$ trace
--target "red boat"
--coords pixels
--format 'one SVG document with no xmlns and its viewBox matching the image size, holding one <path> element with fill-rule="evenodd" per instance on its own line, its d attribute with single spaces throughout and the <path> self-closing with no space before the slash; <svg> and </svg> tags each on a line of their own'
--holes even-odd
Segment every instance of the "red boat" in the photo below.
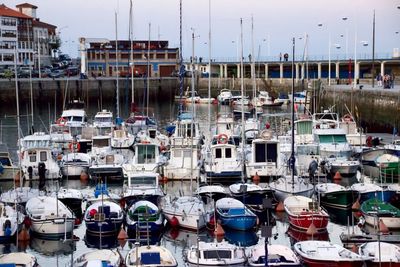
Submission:
<svg viewBox="0 0 400 267">
<path fill-rule="evenodd" d="M 329 241 L 329 235 L 328 231 L 324 231 L 317 233 L 313 235 L 309 235 L 305 232 L 303 231 L 299 231 L 298 229 L 291 226 L 289 226 L 287 232 L 286 232 L 288 236 L 292 238 L 295 242 L 294 243 L 301 241 L 314 240 L 325 241 Z"/>
<path fill-rule="evenodd" d="M 301 196 L 290 196 L 285 199 L 284 204 L 285 211 L 288 215 L 289 219 L 289 223 L 294 227 L 303 231 L 307 231 L 310 227 L 312 223 L 315 227 L 317 232 L 325 231 L 329 220 L 329 216 L 327 212 L 319 206 L 311 199 L 307 197 Z"/>
</svg>

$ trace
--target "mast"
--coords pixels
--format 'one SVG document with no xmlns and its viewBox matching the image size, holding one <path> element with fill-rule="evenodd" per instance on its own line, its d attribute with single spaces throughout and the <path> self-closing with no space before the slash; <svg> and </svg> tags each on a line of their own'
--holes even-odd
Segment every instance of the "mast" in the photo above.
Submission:
<svg viewBox="0 0 400 267">
<path fill-rule="evenodd" d="M 191 59 L 192 69 L 191 88 L 191 97 L 192 113 L 192 117 L 190 127 L 190 132 L 191 150 L 190 148 L 191 156 L 191 167 L 190 186 L 190 192 L 193 192 L 193 142 L 193 134 L 194 126 L 195 112 L 194 91 L 194 82 L 195 80 L 194 75 L 195 71 L 194 58 L 194 44 L 195 38 L 194 29 L 192 29 L 192 61 Z"/>
<path fill-rule="evenodd" d="M 183 110 L 183 105 L 182 101 L 183 93 L 184 71 L 183 61 L 182 50 L 182 0 L 180 0 L 180 27 L 179 32 L 180 34 L 180 38 L 179 43 L 180 41 L 179 48 L 179 87 L 180 97 L 178 114 L 181 114 Z"/>
<path fill-rule="evenodd" d="M 131 71 L 131 93 L 132 97 L 131 102 L 131 112 L 135 111 L 135 107 L 134 100 L 135 96 L 134 83 L 134 70 L 133 51 L 133 14 L 132 10 L 133 6 L 132 0 L 130 0 L 130 4 L 129 21 L 129 31 L 130 51 L 130 63 L 129 62 L 128 67 L 130 64 Z"/>
<path fill-rule="evenodd" d="M 149 114 L 149 84 L 150 66 L 150 41 L 151 27 L 151 23 L 149 23 L 148 34 L 148 41 L 147 58 L 147 69 L 146 82 L 147 80 L 146 87 L 147 92 L 146 95 L 146 115 L 148 118 Z"/>
<path fill-rule="evenodd" d="M 209 134 L 211 137 L 211 102 L 210 104 L 211 98 L 211 76 L 212 72 L 211 67 L 211 0 L 209 0 L 209 29 L 208 44 L 209 52 L 208 57 L 209 55 L 209 61 L 208 63 L 209 67 L 208 86 L 208 126 Z"/>
<path fill-rule="evenodd" d="M 242 157 L 242 181 L 244 184 L 244 172 L 245 168 L 244 149 L 245 136 L 244 129 L 244 106 L 242 102 L 241 109 L 241 114 L 242 126 L 241 135 L 242 143 L 241 141 Z M 244 95 L 244 90 L 243 67 L 243 28 L 242 17 L 240 20 L 240 30 L 241 52 L 240 65 L 241 71 L 240 69 L 241 77 L 241 92 L 242 98 Z"/>
<path fill-rule="evenodd" d="M 291 67 L 292 73 L 292 86 L 291 91 L 292 89 L 291 114 L 291 154 L 289 162 L 291 171 L 292 185 L 292 192 L 294 192 L 294 184 L 295 164 L 294 145 L 294 115 L 295 117 L 294 108 L 294 68 L 295 48 L 295 38 L 293 38 L 292 41 L 292 63 Z"/>
<path fill-rule="evenodd" d="M 115 12 L 115 32 L 116 36 L 115 43 L 116 64 L 116 114 L 117 120 L 118 120 L 120 116 L 119 103 L 119 74 L 118 55 L 118 35 L 117 26 L 118 28 L 117 21 L 117 12 Z"/>
</svg>

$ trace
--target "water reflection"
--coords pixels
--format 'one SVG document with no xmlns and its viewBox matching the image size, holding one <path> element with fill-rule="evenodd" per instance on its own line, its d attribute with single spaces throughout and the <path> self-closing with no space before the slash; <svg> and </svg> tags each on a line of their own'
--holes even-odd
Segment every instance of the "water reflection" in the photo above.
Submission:
<svg viewBox="0 0 400 267">
<path fill-rule="evenodd" d="M 237 245 L 242 247 L 246 247 L 254 245 L 258 243 L 259 238 L 256 233 L 257 232 L 251 231 L 235 231 L 230 229 L 226 229 L 225 232 L 225 238 L 229 243 Z"/>
<path fill-rule="evenodd" d="M 84 239 L 86 246 L 90 248 L 105 249 L 110 249 L 115 248 L 119 246 L 117 235 L 110 235 L 104 236 L 94 235 L 87 231 L 86 232 Z"/>
<path fill-rule="evenodd" d="M 74 241 L 69 239 L 65 240 L 49 240 L 43 239 L 36 237 L 35 237 L 31 239 L 30 244 L 31 249 L 32 249 L 43 255 L 47 256 L 62 255 L 68 255 L 72 253 L 76 250 L 75 242 Z"/>
</svg>

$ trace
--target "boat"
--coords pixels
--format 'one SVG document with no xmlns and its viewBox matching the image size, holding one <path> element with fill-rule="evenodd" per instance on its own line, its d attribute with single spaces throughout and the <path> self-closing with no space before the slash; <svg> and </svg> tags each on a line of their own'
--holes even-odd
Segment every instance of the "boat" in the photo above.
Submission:
<svg viewBox="0 0 400 267">
<path fill-rule="evenodd" d="M 400 249 L 397 245 L 384 242 L 369 242 L 362 244 L 359 248 L 359 253 L 361 256 L 371 258 L 366 262 L 367 266 L 382 267 L 400 267 Z"/>
<path fill-rule="evenodd" d="M 288 196 L 293 195 L 297 195 L 306 197 L 310 197 L 313 193 L 314 189 L 312 184 L 305 181 L 302 177 L 296 176 L 293 177 L 292 182 L 288 176 L 283 176 L 272 182 L 268 184 L 270 188 L 275 191 L 275 195 L 278 201 L 283 202 Z"/>
<path fill-rule="evenodd" d="M 307 92 L 305 91 L 299 91 L 301 92 L 297 92 L 290 94 L 289 93 L 289 97 L 290 101 L 296 104 L 306 104 L 306 98 Z"/>
<path fill-rule="evenodd" d="M 23 252 L 11 252 L 13 253 L 9 253 L 1 255 L 0 256 L 0 266 L 6 266 L 31 267 L 39 267 L 36 257 L 31 254 Z"/>
<path fill-rule="evenodd" d="M 111 235 L 115 234 L 119 232 L 124 219 L 124 213 L 121 207 L 116 203 L 109 200 L 103 200 L 95 202 L 88 207 L 85 212 L 84 217 L 88 233 L 89 232 L 92 234 Z"/>
<path fill-rule="evenodd" d="M 43 196 L 40 196 L 29 199 L 26 205 L 26 213 L 29 218 L 31 222 L 31 231 L 36 235 L 51 239 L 53 238 L 68 237 L 72 236 L 72 234 L 75 224 L 75 217 L 71 210 L 67 208 L 64 204 L 55 197 Z"/>
<path fill-rule="evenodd" d="M 382 201 L 376 198 L 372 198 L 363 202 L 360 209 L 365 220 L 365 222 L 373 226 L 375 226 L 382 222 L 390 229 L 400 229 L 400 210 L 392 205 L 388 203 Z"/>
<path fill-rule="evenodd" d="M 349 113 L 341 117 L 340 122 L 340 128 L 344 129 L 346 134 L 346 137 L 349 143 L 353 146 L 357 146 L 361 147 L 365 145 L 367 137 L 366 137 L 365 133 L 362 133 L 362 128 L 357 127 L 357 125 L 354 117 Z"/>
<path fill-rule="evenodd" d="M 88 169 L 91 164 L 91 158 L 88 154 L 84 153 L 74 152 L 73 153 L 69 153 L 63 156 L 60 163 L 61 171 L 62 175 L 65 177 L 78 177 L 83 173 L 88 173 Z"/>
<path fill-rule="evenodd" d="M 282 102 L 284 106 L 285 105 L 286 105 L 290 103 L 290 101 L 289 97 L 286 93 L 282 92 L 280 92 L 278 96 L 274 101 L 275 102 Z"/>
<path fill-rule="evenodd" d="M 209 221 L 210 217 L 213 213 L 213 207 L 210 205 L 206 205 L 199 197 L 193 196 L 184 196 L 173 198 L 165 197 L 161 202 L 162 211 L 167 220 L 171 225 L 175 227 L 177 226 L 194 231 L 204 228 Z"/>
<path fill-rule="evenodd" d="M 185 261 L 189 264 L 187 265 L 193 267 L 198 266 L 244 266 L 247 260 L 245 253 L 244 248 L 229 243 L 225 241 L 219 242 L 205 242 L 201 241 L 196 245 L 192 246 L 184 252 L 185 256 Z"/>
<path fill-rule="evenodd" d="M 125 260 L 125 267 L 133 267 L 138 266 L 142 267 L 149 266 L 157 266 L 172 267 L 179 266 L 175 258 L 171 252 L 166 248 L 162 246 L 150 245 L 148 246 L 137 246 L 130 250 L 127 254 Z"/>
<path fill-rule="evenodd" d="M 88 252 L 80 256 L 76 259 L 74 261 L 72 266 L 75 267 L 87 267 L 91 266 L 96 267 L 100 267 L 104 266 L 111 267 L 119 267 L 123 265 L 123 259 L 119 252 L 116 250 L 102 249 L 98 249 L 100 250 L 96 250 Z"/>
<path fill-rule="evenodd" d="M 61 117 L 56 121 L 57 124 L 61 124 L 65 125 L 69 127 L 71 136 L 75 136 L 79 137 L 82 133 L 82 129 L 86 126 L 87 126 L 87 115 L 85 110 L 84 107 L 85 106 L 83 101 L 78 99 L 74 99 L 68 103 L 66 108 L 62 113 Z"/>
<path fill-rule="evenodd" d="M 360 194 L 360 203 L 364 202 L 366 200 L 374 198 L 377 198 L 385 202 L 389 202 L 396 193 L 396 191 L 394 190 L 388 189 L 384 189 L 381 187 L 375 184 L 367 183 L 356 183 L 350 186 L 350 188 L 359 192 Z"/>
<path fill-rule="evenodd" d="M 19 171 L 19 167 L 13 163 L 8 148 L 6 144 L 0 143 L 0 181 L 3 180 L 12 180 Z"/>
<path fill-rule="evenodd" d="M 0 196 L 0 202 L 7 203 L 5 204 L 11 205 L 18 204 L 22 206 L 25 206 L 27 201 L 32 198 L 35 197 L 39 196 L 40 192 L 38 189 L 36 189 L 29 187 L 17 187 L 14 189 L 12 189 L 2 193 Z"/>
<path fill-rule="evenodd" d="M 240 201 L 233 198 L 226 197 L 221 199 L 216 202 L 216 208 L 217 218 L 221 221 L 221 225 L 228 227 L 232 229 L 245 231 L 253 228 L 256 224 L 257 220 L 257 216 L 248 208 Z"/>
<path fill-rule="evenodd" d="M 232 93 L 231 90 L 227 89 L 221 89 L 219 95 L 217 97 L 218 102 L 222 105 L 229 105 L 232 97 Z"/>
<path fill-rule="evenodd" d="M 302 196 L 288 196 L 284 201 L 284 208 L 289 218 L 289 223 L 294 227 L 300 230 L 307 231 L 312 224 L 313 224 L 318 232 L 326 231 L 326 228 L 329 220 L 329 216 L 327 212 L 322 208 L 316 205 L 314 201 L 310 198 Z"/>
<path fill-rule="evenodd" d="M 136 236 L 136 232 L 146 232 L 146 234 L 152 234 L 156 232 L 160 232 L 163 227 L 164 217 L 160 210 L 156 205 L 151 202 L 144 200 L 135 203 L 127 209 L 126 223 L 128 236 Z"/>
<path fill-rule="evenodd" d="M 340 209 L 351 209 L 353 204 L 358 200 L 359 196 L 359 192 L 334 183 L 322 183 L 315 186 L 316 193 L 318 194 L 320 202 L 322 206 Z"/>
<path fill-rule="evenodd" d="M 134 144 L 134 154 L 133 158 L 130 162 L 122 164 L 123 173 L 124 177 L 129 177 L 137 173 L 145 172 L 149 172 L 154 173 L 152 172 L 162 173 L 162 167 L 165 162 L 165 158 L 161 155 L 160 150 L 160 146 L 154 143 L 150 143 L 149 141 L 142 141 L 142 142 Z"/>
<path fill-rule="evenodd" d="M 267 249 L 265 248 L 265 242 L 261 242 L 261 243 L 254 246 L 249 250 L 248 255 L 248 266 L 266 266 L 266 260 L 268 264 L 268 266 L 283 266 L 300 267 L 302 266 L 299 259 L 293 251 L 288 247 L 283 245 L 273 244 L 268 244 Z M 268 252 L 267 260 L 265 255 L 267 250 Z"/>
<path fill-rule="evenodd" d="M 367 258 L 359 255 L 337 244 L 332 243 L 328 241 L 318 241 L 310 240 L 308 241 L 303 241 L 299 242 L 294 245 L 294 249 L 301 259 L 307 266 L 314 267 L 326 266 L 349 267 L 360 267 L 364 266 L 364 263 Z"/>
<path fill-rule="evenodd" d="M 232 197 L 240 201 L 251 208 L 251 209 L 255 208 L 256 209 L 263 206 L 263 200 L 267 198 L 271 200 L 271 204 L 276 204 L 274 193 L 270 188 L 264 187 L 264 188 L 258 185 L 249 183 L 236 183 L 229 186 L 229 190 Z"/>
<path fill-rule="evenodd" d="M 125 125 L 130 133 L 134 135 L 136 135 L 140 130 L 145 129 L 152 128 L 156 128 L 157 126 L 157 122 L 152 118 L 148 116 L 135 114 L 131 114 L 131 116 L 125 121 Z"/>
<path fill-rule="evenodd" d="M 379 171 L 379 178 L 380 178 L 382 182 L 389 183 L 393 183 L 398 181 L 398 178 L 400 174 L 400 160 L 399 156 L 391 154 L 384 154 L 379 156 L 375 159 L 375 160 L 377 167 L 378 165 Z"/>
<path fill-rule="evenodd" d="M 20 155 L 22 172 L 23 170 L 24 179 L 28 180 L 49 179 L 57 179 L 61 178 L 61 174 L 59 165 L 53 157 L 52 152 L 51 141 L 50 136 L 42 132 L 37 132 L 32 135 L 29 135 L 20 140 L 21 144 Z"/>
<path fill-rule="evenodd" d="M 77 189 L 65 188 L 61 187 L 57 192 L 53 192 L 52 195 L 53 197 L 57 197 L 59 201 L 60 201 L 66 205 L 75 215 L 77 219 L 82 217 L 82 207 L 83 195 L 81 191 Z"/>
<path fill-rule="evenodd" d="M 25 217 L 25 215 L 11 206 L 7 205 L 2 202 L 0 202 L 0 243 L 6 242 L 10 242 L 14 236 L 18 233 L 21 227 Z"/>
<path fill-rule="evenodd" d="M 277 107 L 282 106 L 284 102 L 278 101 L 274 101 L 267 91 L 259 91 L 258 95 L 253 99 L 253 106 L 260 107 Z"/>
<path fill-rule="evenodd" d="M 117 149 L 127 149 L 132 147 L 135 141 L 135 136 L 130 133 L 129 132 L 125 126 L 120 126 L 119 129 L 115 129 L 112 131 L 111 146 L 112 148 Z"/>
<path fill-rule="evenodd" d="M 97 112 L 95 116 L 94 117 L 93 123 L 93 127 L 96 128 L 101 131 L 97 134 L 101 135 L 110 134 L 113 127 L 114 127 L 113 118 L 113 113 L 104 109 L 101 111 Z M 100 129 L 104 129 L 103 131 Z"/>
<path fill-rule="evenodd" d="M 195 194 L 200 196 L 202 199 L 204 203 L 208 203 L 210 199 L 216 201 L 227 196 L 228 194 L 223 186 L 219 185 L 201 185 L 196 189 Z"/>
<path fill-rule="evenodd" d="M 159 184 L 161 178 L 160 174 L 153 172 L 139 172 L 126 177 L 129 185 L 125 186 L 124 185 L 122 198 L 126 204 L 127 207 L 132 206 L 136 202 L 142 200 L 146 200 L 151 202 L 156 205 L 158 205 L 159 201 L 165 194 Z"/>
</svg>

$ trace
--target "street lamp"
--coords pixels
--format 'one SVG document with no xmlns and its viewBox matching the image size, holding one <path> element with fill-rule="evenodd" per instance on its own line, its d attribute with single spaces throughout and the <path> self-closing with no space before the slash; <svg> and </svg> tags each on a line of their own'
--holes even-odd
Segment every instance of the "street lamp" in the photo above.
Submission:
<svg viewBox="0 0 400 267">
<path fill-rule="evenodd" d="M 348 55 L 348 28 L 346 23 L 346 31 L 345 36 L 346 34 L 345 39 L 346 37 L 345 42 L 345 59 L 347 59 Z M 346 17 L 342 17 L 342 21 L 346 22 L 349 19 Z M 343 34 L 340 36 L 343 37 Z"/>
<path fill-rule="evenodd" d="M 331 35 L 329 31 L 328 49 L 328 84 L 330 87 L 331 83 L 331 45 L 332 47 L 331 42 Z M 320 22 L 317 26 L 322 28 L 323 24 L 321 23 Z"/>
</svg>

